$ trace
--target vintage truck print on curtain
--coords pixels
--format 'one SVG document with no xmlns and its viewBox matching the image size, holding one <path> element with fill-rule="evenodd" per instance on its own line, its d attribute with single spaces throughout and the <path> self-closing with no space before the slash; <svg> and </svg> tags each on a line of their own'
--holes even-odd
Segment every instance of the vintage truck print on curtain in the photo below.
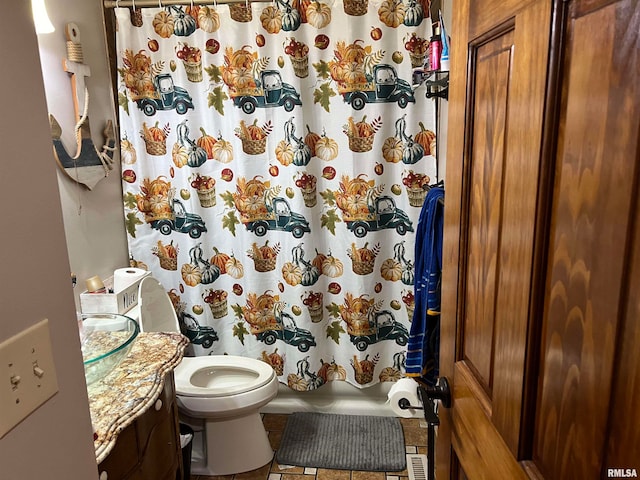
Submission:
<svg viewBox="0 0 640 480">
<path fill-rule="evenodd" d="M 415 229 L 428 186 L 437 182 L 435 106 L 422 85 L 413 83 L 414 71 L 423 67 L 432 31 L 427 0 L 387 0 L 375 5 L 364 0 L 313 1 L 279 0 L 273 3 L 157 7 L 137 10 L 117 8 L 118 89 L 125 218 L 132 264 L 150 269 L 169 292 L 185 335 L 190 339 L 197 355 L 235 353 L 270 363 L 283 383 L 296 390 L 316 389 L 330 381 L 346 381 L 360 388 L 402 377 L 405 351 L 413 308 L 413 258 Z"/>
</svg>

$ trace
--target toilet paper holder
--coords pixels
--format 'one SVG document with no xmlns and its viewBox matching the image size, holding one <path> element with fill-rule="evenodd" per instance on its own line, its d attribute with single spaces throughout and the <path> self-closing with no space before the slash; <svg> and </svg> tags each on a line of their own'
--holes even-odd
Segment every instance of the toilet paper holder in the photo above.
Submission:
<svg viewBox="0 0 640 480">
<path fill-rule="evenodd" d="M 408 399 L 404 398 L 399 399 L 398 405 L 402 410 L 410 409 L 423 410 L 428 429 L 427 450 L 428 465 L 427 480 L 435 480 L 435 427 L 439 425 L 440 421 L 437 412 L 437 407 L 436 400 L 440 400 L 443 407 L 450 408 L 451 404 L 451 392 L 449 383 L 446 377 L 440 377 L 435 386 L 419 384 L 418 391 L 422 406 L 413 406 Z"/>
<path fill-rule="evenodd" d="M 424 408 L 421 406 L 417 406 L 411 405 L 410 401 L 408 399 L 404 398 L 400 398 L 398 401 L 398 406 L 403 410 L 413 409 L 417 410 L 421 410 Z"/>
<path fill-rule="evenodd" d="M 440 400 L 444 408 L 449 408 L 451 405 L 451 398 L 449 382 L 446 377 L 440 377 L 436 385 L 432 386 L 420 384 L 418 387 L 420 397 L 424 404 L 423 394 L 427 399 L 434 400 Z M 404 410 L 409 409 L 424 410 L 424 406 L 417 406 L 411 405 L 409 400 L 405 398 L 401 398 L 398 402 L 398 406 Z"/>
</svg>

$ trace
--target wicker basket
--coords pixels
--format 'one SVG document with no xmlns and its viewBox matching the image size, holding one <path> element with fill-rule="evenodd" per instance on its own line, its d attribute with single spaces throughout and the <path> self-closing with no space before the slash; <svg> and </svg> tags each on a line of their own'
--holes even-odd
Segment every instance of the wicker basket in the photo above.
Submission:
<svg viewBox="0 0 640 480">
<path fill-rule="evenodd" d="M 154 141 L 150 141 L 145 139 L 145 148 L 147 153 L 151 155 L 158 156 L 165 155 L 167 151 L 166 148 L 166 142 Z"/>
<path fill-rule="evenodd" d="M 371 151 L 373 146 L 374 137 L 373 135 L 366 137 L 357 137 L 349 134 L 349 149 L 354 152 L 364 152 Z"/>
<path fill-rule="evenodd" d="M 306 207 L 314 207 L 317 203 L 317 187 L 315 186 L 310 189 L 301 189 L 302 196 Z"/>
<path fill-rule="evenodd" d="M 130 19 L 133 26 L 138 27 L 142 27 L 143 25 L 143 21 L 142 10 L 139 8 L 130 8 Z"/>
<path fill-rule="evenodd" d="M 291 61 L 294 71 L 295 75 L 300 78 L 305 78 L 309 75 L 308 60 L 308 55 L 301 57 L 291 57 Z"/>
<path fill-rule="evenodd" d="M 279 376 L 283 375 L 284 367 L 285 366 L 281 363 L 282 364 L 272 365 L 271 365 L 274 370 L 275 371 L 277 376 Z"/>
<path fill-rule="evenodd" d="M 183 63 L 187 76 L 188 80 L 192 82 L 200 82 L 203 80 L 202 67 L 202 61 L 195 62 L 191 62 L 183 61 Z"/>
<path fill-rule="evenodd" d="M 177 269 L 177 258 L 172 258 L 162 255 L 157 255 L 158 257 L 161 268 L 166 269 L 164 270 L 176 271 Z"/>
<path fill-rule="evenodd" d="M 368 335 L 374 332 L 372 332 L 369 320 L 365 313 L 358 313 L 356 314 L 350 314 L 348 318 L 344 320 L 347 322 L 347 333 L 350 335 L 357 336 Z"/>
<path fill-rule="evenodd" d="M 175 220 L 175 215 L 170 211 L 158 213 L 157 212 L 145 211 L 144 214 L 146 223 L 149 223 L 160 220 Z"/>
<path fill-rule="evenodd" d="M 232 19 L 238 22 L 250 22 L 252 19 L 252 10 L 250 4 L 245 2 L 240 2 L 236 3 L 229 4 L 230 15 Z"/>
<path fill-rule="evenodd" d="M 308 311 L 311 318 L 312 322 L 317 323 L 323 320 L 323 306 L 324 305 L 320 304 L 319 305 L 315 305 L 310 307 L 308 307 Z"/>
<path fill-rule="evenodd" d="M 408 196 L 410 205 L 416 207 L 421 207 L 423 204 L 427 194 L 427 190 L 421 187 L 415 188 L 410 188 L 406 188 Z"/>
<path fill-rule="evenodd" d="M 412 68 L 420 68 L 424 66 L 425 54 L 423 53 L 419 54 L 411 53 L 409 55 L 410 57 Z"/>
<path fill-rule="evenodd" d="M 414 311 L 414 307 L 412 306 L 405 305 L 408 317 L 409 322 L 410 321 L 413 319 Z"/>
<path fill-rule="evenodd" d="M 216 194 L 215 187 L 204 190 L 197 190 L 198 197 L 200 202 L 201 206 L 205 208 L 212 207 L 216 205 Z"/>
<path fill-rule="evenodd" d="M 374 268 L 375 260 L 374 258 L 372 261 L 366 262 L 356 261 L 352 261 L 352 268 L 353 272 L 359 275 L 366 275 L 372 273 Z"/>
<path fill-rule="evenodd" d="M 368 0 L 345 0 L 343 7 L 346 14 L 354 16 L 361 16 L 366 14 L 368 9 Z"/>
<path fill-rule="evenodd" d="M 358 384 L 363 385 L 370 383 L 373 379 L 373 373 L 371 372 L 355 372 L 355 379 Z"/>
<path fill-rule="evenodd" d="M 217 319 L 224 317 L 228 314 L 228 305 L 227 298 L 223 300 L 218 302 L 210 303 L 209 306 L 214 318 Z"/>
<path fill-rule="evenodd" d="M 264 259 L 254 259 L 254 267 L 256 271 L 261 272 L 265 272 L 274 270 L 276 266 L 276 258 L 274 257 Z"/>
<path fill-rule="evenodd" d="M 243 152 L 250 155 L 256 155 L 260 154 L 265 153 L 266 149 L 266 137 L 260 140 L 254 140 L 243 138 L 241 138 Z"/>
</svg>

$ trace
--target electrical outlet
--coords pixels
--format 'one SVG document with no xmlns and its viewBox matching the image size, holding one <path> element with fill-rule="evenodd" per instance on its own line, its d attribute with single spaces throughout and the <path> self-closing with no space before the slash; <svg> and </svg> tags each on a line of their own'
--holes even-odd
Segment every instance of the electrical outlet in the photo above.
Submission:
<svg viewBox="0 0 640 480">
<path fill-rule="evenodd" d="M 0 344 L 0 439 L 35 410 L 58 392 L 57 378 L 52 355 L 48 319 L 44 319 L 40 322 L 6 340 Z"/>
</svg>

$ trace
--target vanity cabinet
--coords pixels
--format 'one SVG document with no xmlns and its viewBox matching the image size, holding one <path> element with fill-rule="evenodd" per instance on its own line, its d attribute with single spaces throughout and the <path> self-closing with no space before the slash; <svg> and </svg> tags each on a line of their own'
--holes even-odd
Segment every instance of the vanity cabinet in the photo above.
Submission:
<svg viewBox="0 0 640 480">
<path fill-rule="evenodd" d="M 182 480 L 184 476 L 179 435 L 178 413 L 175 395 L 175 388 L 173 374 L 166 375 L 164 388 L 155 402 L 131 424 L 119 434 L 115 446 L 109 454 L 99 465 L 100 480 Z"/>
</svg>

